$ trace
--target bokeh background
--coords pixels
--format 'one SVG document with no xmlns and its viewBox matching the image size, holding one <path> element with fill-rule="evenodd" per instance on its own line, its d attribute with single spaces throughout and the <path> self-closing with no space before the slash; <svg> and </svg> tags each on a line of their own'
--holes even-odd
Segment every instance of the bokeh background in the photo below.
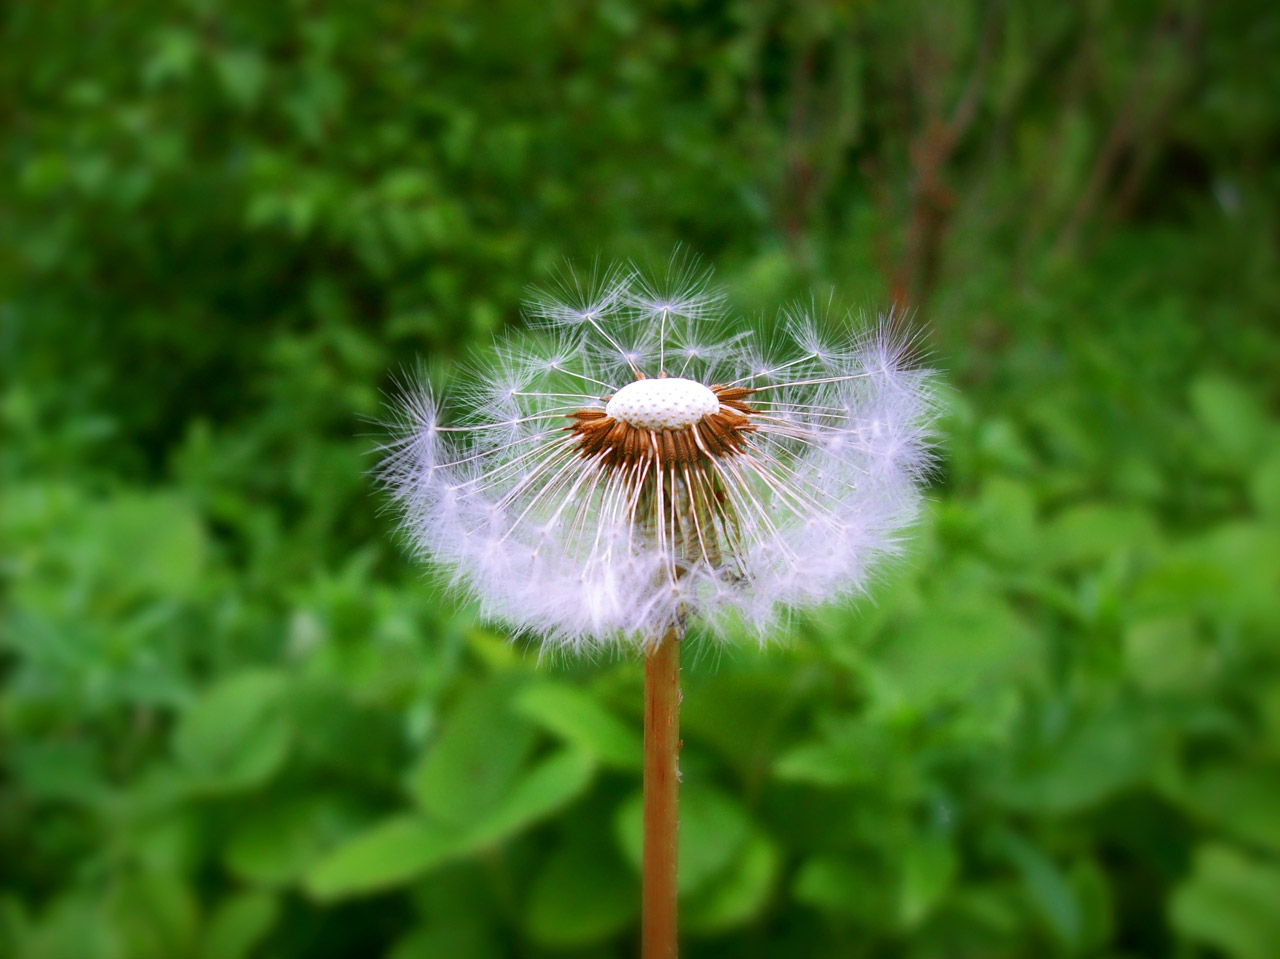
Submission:
<svg viewBox="0 0 1280 959">
<path fill-rule="evenodd" d="M 376 420 L 397 372 L 421 360 L 443 383 L 465 354 L 519 323 L 523 292 L 569 259 L 665 258 L 678 243 L 716 265 L 736 310 L 755 317 L 799 296 L 832 311 L 911 309 L 949 386 L 939 469 L 910 557 L 887 573 L 874 600 L 802 617 L 767 651 L 692 637 L 686 650 L 682 918 L 689 957 L 1280 956 L 1280 219 L 1280 14 L 1273 3 L 800 2 L 289 2 L 64 0 L 4 5 L 0 57 L 0 956 L 24 959 L 635 956 L 641 680 L 638 662 L 540 660 L 406 559 L 370 474 Z"/>
</svg>

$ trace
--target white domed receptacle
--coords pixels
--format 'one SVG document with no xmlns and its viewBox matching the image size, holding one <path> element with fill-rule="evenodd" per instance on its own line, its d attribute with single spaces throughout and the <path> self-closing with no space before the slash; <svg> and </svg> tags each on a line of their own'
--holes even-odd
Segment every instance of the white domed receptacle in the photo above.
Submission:
<svg viewBox="0 0 1280 959">
<path fill-rule="evenodd" d="M 605 412 L 610 417 L 637 428 L 647 430 L 680 429 L 696 423 L 704 417 L 719 412 L 720 403 L 715 393 L 701 383 L 680 377 L 640 379 L 618 390 L 606 405 Z"/>
</svg>

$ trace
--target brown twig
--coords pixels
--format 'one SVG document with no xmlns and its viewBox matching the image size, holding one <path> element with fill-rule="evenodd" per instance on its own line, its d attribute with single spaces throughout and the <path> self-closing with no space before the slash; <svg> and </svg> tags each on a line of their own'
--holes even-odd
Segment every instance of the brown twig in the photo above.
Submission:
<svg viewBox="0 0 1280 959">
<path fill-rule="evenodd" d="M 1155 98 L 1146 127 L 1127 170 L 1117 189 L 1114 214 L 1116 218 L 1124 218 L 1131 212 L 1145 185 L 1147 177 L 1157 157 L 1167 144 L 1170 122 L 1176 113 L 1180 97 L 1190 87 L 1195 70 L 1199 69 L 1201 60 L 1200 51 L 1204 23 L 1201 11 L 1195 9 L 1183 17 L 1175 40 L 1181 60 L 1189 65 L 1188 70 L 1175 76 Z"/>
<path fill-rule="evenodd" d="M 794 248 L 798 246 L 805 232 L 813 199 L 814 175 L 806 137 L 813 80 L 815 54 L 814 43 L 809 39 L 798 54 L 792 66 L 784 187 L 779 193 L 780 219 L 788 243 Z"/>
<path fill-rule="evenodd" d="M 942 116 L 936 91 L 929 82 L 938 78 L 931 62 L 921 63 L 913 78 L 928 109 L 923 128 L 910 143 L 909 154 L 914 176 L 912 183 L 904 253 L 891 279 L 891 298 L 895 309 L 902 310 L 927 296 L 937 272 L 942 242 L 955 200 L 954 192 L 945 183 L 945 168 L 976 117 L 980 94 L 984 87 L 1000 32 L 1004 0 L 992 0 L 985 13 L 983 27 L 965 85 L 948 119 Z M 923 61 L 931 61 L 929 49 L 921 49 L 920 56 Z"/>
<path fill-rule="evenodd" d="M 1173 5 L 1170 0 L 1153 23 L 1142 59 L 1135 68 L 1128 87 L 1105 140 L 1095 160 L 1086 184 L 1054 245 L 1053 254 L 1061 258 L 1074 248 L 1081 232 L 1102 201 L 1107 188 L 1113 181 L 1125 155 L 1140 137 L 1148 109 L 1152 76 L 1165 36 Z"/>
</svg>

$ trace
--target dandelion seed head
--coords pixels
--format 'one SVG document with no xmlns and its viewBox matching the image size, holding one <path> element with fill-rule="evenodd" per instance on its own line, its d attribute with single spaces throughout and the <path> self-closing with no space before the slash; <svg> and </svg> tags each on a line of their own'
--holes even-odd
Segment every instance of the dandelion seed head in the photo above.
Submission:
<svg viewBox="0 0 1280 959">
<path fill-rule="evenodd" d="M 687 258 L 656 280 L 630 266 L 560 276 L 553 290 L 534 295 L 528 312 L 537 334 L 498 344 L 466 381 L 441 396 L 422 385 L 404 390 L 380 471 L 415 555 L 448 568 L 458 589 L 478 598 L 484 613 L 559 647 L 601 650 L 622 641 L 649 642 L 668 626 L 698 615 L 713 632 L 739 633 L 744 626 L 763 638 L 794 610 L 865 590 L 880 558 L 897 552 L 919 508 L 919 486 L 930 465 L 929 431 L 935 408 L 933 374 L 912 364 L 912 342 L 893 318 L 861 333 L 790 307 L 767 338 L 741 326 L 725 333 L 724 294 Z"/>
</svg>

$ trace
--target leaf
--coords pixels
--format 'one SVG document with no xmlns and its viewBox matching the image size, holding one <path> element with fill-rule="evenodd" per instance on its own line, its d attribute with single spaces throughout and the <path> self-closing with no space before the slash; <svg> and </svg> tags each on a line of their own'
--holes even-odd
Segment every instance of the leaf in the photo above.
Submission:
<svg viewBox="0 0 1280 959">
<path fill-rule="evenodd" d="M 780 756 L 774 766 L 774 775 L 780 780 L 824 787 L 831 787 L 881 781 L 891 763 L 892 733 L 882 726 L 868 722 L 856 721 L 838 724 L 828 723 L 822 739 L 801 743 Z"/>
<path fill-rule="evenodd" d="M 273 894 L 262 892 L 247 892 L 223 899 L 213 913 L 201 935 L 200 959 L 248 959 L 256 947 L 268 934 L 279 918 L 281 905 Z"/>
<path fill-rule="evenodd" d="M 22 936 L 23 946 L 18 955 L 19 959 L 61 959 L 66 956 L 81 959 L 134 959 L 129 943 L 100 897 L 92 897 L 82 892 L 65 893 L 41 912 L 39 919 L 24 930 Z"/>
<path fill-rule="evenodd" d="M 951 885 L 959 868 L 954 845 L 945 835 L 915 835 L 906 845 L 902 852 L 902 877 L 899 898 L 899 913 L 906 927 L 917 926 L 930 915 Z"/>
<path fill-rule="evenodd" d="M 738 801 L 708 786 L 688 790 L 680 797 L 678 847 L 678 889 L 681 896 L 697 891 L 729 865 L 750 832 L 750 821 Z M 625 857 L 637 870 L 641 869 L 643 846 L 643 794 L 636 793 L 619 807 L 615 820 L 616 835 Z"/>
<path fill-rule="evenodd" d="M 752 654 L 750 662 L 739 665 L 731 672 L 723 669 L 712 681 L 696 682 L 696 674 L 690 677 L 681 717 L 681 729 L 689 739 L 712 748 L 744 778 L 755 778 L 766 769 L 771 759 L 780 728 L 784 726 L 787 715 L 801 706 L 807 685 L 812 685 L 813 677 L 797 676 L 788 667 L 786 650 L 768 650 Z M 847 621 L 841 623 L 838 642 L 847 645 Z"/>
<path fill-rule="evenodd" d="M 987 416 L 979 424 L 977 441 L 984 459 L 1010 473 L 1024 474 L 1030 471 L 1035 461 L 1018 426 L 1007 418 Z"/>
<path fill-rule="evenodd" d="M 1225 605 L 1225 609 L 1211 607 L 1207 610 L 1213 617 L 1240 621 L 1264 631 L 1270 630 L 1280 618 L 1280 528 L 1272 528 L 1256 522 L 1226 522 L 1213 529 L 1191 547 L 1224 572 L 1224 587 L 1219 601 Z"/>
<path fill-rule="evenodd" d="M 192 890 L 179 877 L 161 874 L 141 873 L 125 877 L 111 891 L 108 910 L 128 947 L 128 959 L 171 959 L 175 956 L 190 955 L 194 947 L 197 920 L 196 903 Z"/>
<path fill-rule="evenodd" d="M 200 49 L 200 39 L 195 33 L 171 27 L 157 31 L 153 42 L 154 50 L 143 62 L 143 76 L 147 87 L 156 86 L 172 79 L 178 80 L 185 79 L 198 61 Z"/>
<path fill-rule="evenodd" d="M 1261 463 L 1253 473 L 1250 480 L 1250 491 L 1254 507 L 1258 514 L 1273 524 L 1280 524 L 1280 449 L 1276 449 Z"/>
<path fill-rule="evenodd" d="M 128 840 L 132 851 L 132 858 L 147 871 L 159 875 L 191 875 L 199 868 L 203 857 L 205 838 L 202 834 L 205 824 L 180 803 L 172 803 L 158 808 L 154 806 L 144 812 L 136 805 L 129 815 L 133 821 Z M 137 798 L 136 794 L 129 799 L 130 804 Z"/>
<path fill-rule="evenodd" d="M 291 689 L 290 712 L 295 728 L 296 753 L 306 761 L 349 776 L 381 784 L 402 774 L 404 765 L 399 752 L 401 731 L 387 712 L 377 710 L 370 704 L 355 702 L 358 692 L 333 684 L 308 683 Z"/>
<path fill-rule="evenodd" d="M 262 671 L 236 674 L 212 686 L 182 716 L 172 741 L 178 763 L 196 780 L 200 788 L 213 791 L 236 791 L 246 789 L 266 781 L 283 762 L 289 749 L 290 731 L 283 713 L 281 700 L 286 680 L 279 674 Z"/>
<path fill-rule="evenodd" d="M 1154 693 L 1169 692 L 1193 692 L 1206 686 L 1214 678 L 1213 657 L 1199 641 L 1195 624 L 1188 616 L 1167 616 L 1145 619 L 1126 628 L 1123 640 L 1127 674 L 1142 688 Z"/>
<path fill-rule="evenodd" d="M 776 845 L 762 833 L 754 832 L 743 845 L 738 855 L 726 871 L 681 905 L 680 918 L 682 927 L 689 932 L 705 935 L 719 934 L 748 923 L 758 915 L 768 902 L 778 875 L 781 857 Z"/>
<path fill-rule="evenodd" d="M 1075 890 L 1065 874 L 1052 859 L 1031 843 L 1011 832 L 1001 829 L 993 838 L 993 845 L 1010 860 L 1021 876 L 1028 898 L 1049 929 L 1068 951 L 1074 951 L 1082 942 L 1084 931 L 1081 905 L 1077 900 Z"/>
<path fill-rule="evenodd" d="M 580 839 L 572 834 L 568 841 L 552 852 L 534 878 L 525 906 L 523 924 L 528 936 L 538 944 L 553 948 L 574 948 L 604 941 L 628 926 L 635 919 L 639 904 L 639 885 L 635 877 L 618 858 L 615 850 L 589 835 Z"/>
<path fill-rule="evenodd" d="M 242 49 L 238 50 L 233 49 L 216 53 L 213 58 L 213 67 L 224 90 L 232 101 L 243 109 L 252 109 L 259 100 L 267 79 L 267 64 L 256 51 Z"/>
<path fill-rule="evenodd" d="M 977 697 L 1017 679 L 1037 678 L 1043 674 L 1043 647 L 1037 635 L 1005 604 L 995 599 L 974 595 L 936 602 L 929 615 L 910 619 L 878 649 L 874 662 L 874 691 L 881 707 L 892 710 L 905 709 L 918 713 L 945 702 L 955 702 Z"/>
<path fill-rule="evenodd" d="M 1280 761 L 1280 677 L 1274 677 L 1268 682 L 1259 683 L 1255 693 L 1263 731 L 1261 746 L 1266 756 L 1273 761 Z"/>
<path fill-rule="evenodd" d="M 590 783 L 595 769 L 594 761 L 587 753 L 576 749 L 565 749 L 542 761 L 522 776 L 498 808 L 468 831 L 463 847 L 468 851 L 495 845 L 557 811 L 582 793 Z"/>
<path fill-rule="evenodd" d="M 184 597 L 192 595 L 199 588 L 207 549 L 207 536 L 199 517 L 181 497 L 169 494 L 132 494 L 120 495 L 87 513 L 81 556 L 115 592 L 121 601 L 140 596 Z"/>
<path fill-rule="evenodd" d="M 1035 502 L 1030 486 L 1025 481 L 1016 481 L 998 474 L 987 480 L 972 507 L 978 526 L 984 533 L 984 540 L 989 553 L 1000 559 L 1021 561 L 1035 554 L 1040 546 L 1036 527 Z"/>
<path fill-rule="evenodd" d="M 83 741 L 55 741 L 16 741 L 9 749 L 9 763 L 18 785 L 31 799 L 60 801 L 91 806 L 99 804 L 110 795 L 102 774 L 99 750 L 91 743 Z"/>
<path fill-rule="evenodd" d="M 501 843 L 570 802 L 588 786 L 595 766 L 590 757 L 580 751 L 564 750 L 535 765 L 520 778 L 501 805 L 467 830 L 417 814 L 401 814 L 390 817 L 351 838 L 325 856 L 308 871 L 303 884 L 313 897 L 324 900 L 368 893 L 408 882 L 443 864 Z"/>
<path fill-rule="evenodd" d="M 638 769 L 643 759 L 643 743 L 636 731 L 619 719 L 589 693 L 572 686 L 546 682 L 532 685 L 522 691 L 514 701 L 516 711 L 565 741 L 592 754 L 604 764 L 623 769 Z"/>
<path fill-rule="evenodd" d="M 497 932 L 491 929 L 479 928 L 475 923 L 430 923 L 411 932 L 396 942 L 387 955 L 385 959 L 440 959 L 444 957 L 456 957 L 468 959 L 498 959 L 505 955 L 496 941 Z"/>
<path fill-rule="evenodd" d="M 1103 503 L 1086 503 L 1069 508 L 1054 516 L 1044 531 L 1044 542 L 1038 555 L 1042 561 L 1054 568 L 1083 566 L 1099 563 L 1119 553 L 1127 553 L 1150 546 L 1160 540 L 1153 515 L 1146 510 Z"/>
<path fill-rule="evenodd" d="M 306 875 L 304 886 L 309 895 L 321 901 L 369 893 L 403 884 L 439 864 L 448 861 L 459 853 L 462 838 L 456 829 L 432 823 L 417 814 L 400 814 L 385 819 L 348 840 L 320 860 Z"/>
<path fill-rule="evenodd" d="M 1261 404 L 1239 384 L 1218 375 L 1209 374 L 1200 377 L 1191 385 L 1190 396 L 1192 409 L 1200 425 L 1221 454 L 1225 454 L 1233 465 L 1242 466 L 1256 461 L 1264 449 L 1269 424 Z"/>
<path fill-rule="evenodd" d="M 840 856 L 823 854 L 811 857 L 802 863 L 792 884 L 792 894 L 796 901 L 835 916 L 857 919 L 878 928 L 883 925 L 886 916 L 893 915 L 892 887 L 881 869 L 868 862 Z"/>
<path fill-rule="evenodd" d="M 436 959 L 443 957 L 494 959 L 508 955 L 514 918 L 511 908 L 519 906 L 509 898 L 511 890 L 500 882 L 496 883 L 495 861 L 457 862 L 446 865 L 415 882 L 411 893 L 414 912 L 420 917 L 420 924 L 396 942 L 387 959 Z M 527 884 L 522 881 L 519 903 L 524 903 Z M 521 866 L 521 876 L 530 871 Z"/>
<path fill-rule="evenodd" d="M 1056 742 L 1035 747 L 1006 778 L 992 781 L 993 794 L 1011 808 L 1045 814 L 1069 813 L 1094 806 L 1113 795 L 1147 779 L 1165 752 L 1169 733 L 1152 715 L 1118 706 L 1081 721 Z"/>
<path fill-rule="evenodd" d="M 263 807 L 244 811 L 240 816 L 223 850 L 223 860 L 229 871 L 243 880 L 271 885 L 292 882 L 308 870 L 324 852 L 350 833 L 355 822 L 355 814 L 342 795 L 322 794 L 279 799 Z"/>
<path fill-rule="evenodd" d="M 519 669 L 527 660 L 520 649 L 504 634 L 478 626 L 473 626 L 466 630 L 466 639 L 469 652 L 477 658 L 489 671 L 496 672 Z"/>
<path fill-rule="evenodd" d="M 1271 959 L 1280 953 L 1280 870 L 1275 865 L 1252 858 L 1227 845 L 1210 843 L 1196 849 L 1191 876 L 1176 889 L 1170 903 L 1170 922 L 1186 938 L 1213 946 L 1234 959 Z"/>
<path fill-rule="evenodd" d="M 421 808 L 433 819 L 466 829 L 488 816 L 509 793 L 535 743 L 536 731 L 509 709 L 513 687 L 511 682 L 495 679 L 469 690 L 453 709 L 440 736 L 430 747 L 424 760 L 409 776 L 409 789 Z"/>
<path fill-rule="evenodd" d="M 1115 907 L 1106 869 L 1095 860 L 1083 859 L 1073 863 L 1070 878 L 1076 900 L 1080 905 L 1082 920 L 1082 952 L 1096 952 L 1112 941 L 1115 934 Z"/>
<path fill-rule="evenodd" d="M 1249 766 L 1219 763 L 1196 772 L 1180 787 L 1172 790 L 1171 798 L 1221 831 L 1244 842 L 1256 844 L 1280 855 L 1280 768 L 1273 766 Z"/>
<path fill-rule="evenodd" d="M 1280 617 L 1280 529 L 1249 521 L 1227 521 L 1169 552 L 1134 584 L 1135 605 L 1163 611 L 1198 614 L 1215 622 L 1237 624 L 1265 631 Z"/>
</svg>

